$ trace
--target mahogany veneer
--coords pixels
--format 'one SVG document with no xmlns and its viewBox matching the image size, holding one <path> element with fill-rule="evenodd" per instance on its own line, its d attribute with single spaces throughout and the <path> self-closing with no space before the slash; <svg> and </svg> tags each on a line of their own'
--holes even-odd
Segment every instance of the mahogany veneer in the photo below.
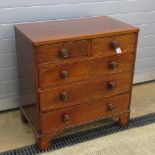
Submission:
<svg viewBox="0 0 155 155">
<path fill-rule="evenodd" d="M 77 19 L 63 20 L 24 24 L 15 25 L 17 55 L 19 78 L 20 103 L 21 117 L 23 123 L 29 122 L 33 129 L 39 149 L 47 149 L 49 146 L 52 139 L 60 134 L 63 134 L 67 129 L 97 120 L 109 117 L 119 117 L 119 122 L 122 127 L 129 122 L 131 97 L 136 51 L 137 41 L 139 29 L 135 27 L 109 17 L 104 16 L 100 17 L 93 17 Z"/>
</svg>

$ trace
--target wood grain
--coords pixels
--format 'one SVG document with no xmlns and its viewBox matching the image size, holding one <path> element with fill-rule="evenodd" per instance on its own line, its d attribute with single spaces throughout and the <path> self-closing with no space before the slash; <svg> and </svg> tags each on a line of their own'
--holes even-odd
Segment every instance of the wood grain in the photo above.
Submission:
<svg viewBox="0 0 155 155">
<path fill-rule="evenodd" d="M 134 51 L 136 38 L 136 33 L 129 33 L 131 34 L 120 35 L 116 35 L 108 37 L 98 38 L 92 40 L 92 51 L 93 55 L 99 55 L 106 56 L 117 55 L 116 51 L 112 46 L 112 42 L 115 41 L 119 43 L 119 48 L 121 48 L 123 54 L 124 53 L 132 52 Z"/>
<path fill-rule="evenodd" d="M 38 114 L 39 110 L 38 102 L 37 101 L 38 99 L 36 91 L 37 86 L 36 81 L 37 78 L 36 73 L 36 69 L 35 52 L 33 48 L 32 43 L 25 38 L 17 28 L 15 32 L 16 38 L 16 43 L 17 57 L 18 69 L 19 85 L 19 89 L 20 95 L 19 93 L 20 99 L 20 104 L 19 106 L 21 111 L 26 119 L 28 119 L 29 123 L 32 125 L 34 130 L 38 131 L 40 130 Z"/>
<path fill-rule="evenodd" d="M 54 44 L 50 45 L 42 46 L 37 47 L 37 53 L 38 63 L 46 63 L 50 62 L 52 63 L 60 61 L 68 60 L 77 58 L 86 57 L 88 56 L 90 51 L 89 50 L 89 42 L 85 40 L 83 40 L 81 41 L 71 42 L 59 44 Z M 68 58 L 64 58 L 60 56 L 60 52 L 63 48 L 64 49 L 68 52 Z"/>
<path fill-rule="evenodd" d="M 42 22 L 38 23 L 20 24 L 16 26 L 20 31 L 22 31 L 25 36 L 35 45 L 42 45 L 54 43 L 58 42 L 62 42 L 66 41 L 93 38 L 110 35 L 114 34 L 118 34 L 134 32 L 138 32 L 138 28 L 135 27 L 119 21 L 111 18 L 112 17 L 101 16 L 99 17 L 83 18 L 66 20 Z"/>
<path fill-rule="evenodd" d="M 109 57 L 104 58 L 90 59 L 86 61 L 83 61 L 71 63 L 67 63 L 63 65 L 56 65 L 56 66 L 44 69 L 40 69 L 39 72 L 39 84 L 40 88 L 42 88 L 52 86 L 59 84 L 71 82 L 89 78 L 89 77 L 93 77 L 98 76 L 120 72 L 130 70 L 132 70 L 132 65 L 134 54 L 132 53 L 128 53 L 130 54 L 126 54 Z M 61 73 L 64 71 L 68 72 L 69 76 L 67 79 L 62 78 Z M 112 63 L 113 62 L 117 63 L 118 66 L 115 68 L 111 68 L 110 64 Z"/>
<path fill-rule="evenodd" d="M 20 83 L 21 113 L 22 119 L 25 123 L 26 119 L 31 125 L 33 129 L 39 149 L 47 149 L 50 145 L 50 140 L 67 129 L 100 119 L 117 116 L 119 120 L 120 125 L 123 126 L 129 122 L 131 97 L 136 51 L 137 39 L 139 30 L 133 26 L 129 25 L 108 17 L 93 17 L 91 18 L 86 18 L 67 20 L 55 21 L 51 21 L 39 23 L 16 25 L 16 31 L 17 55 L 19 70 Z M 116 48 L 122 48 L 122 53 L 116 55 Z"/>
<path fill-rule="evenodd" d="M 110 116 L 118 114 L 120 112 L 125 112 L 129 111 L 129 94 L 123 94 L 125 95 L 120 95 L 113 97 L 100 100 L 94 101 L 79 105 L 66 108 L 59 110 L 53 111 L 46 113 L 41 114 L 41 124 L 42 130 L 41 128 L 42 133 L 46 133 L 62 129 L 72 127 L 76 125 L 82 124 L 92 120 L 95 120 L 104 117 L 110 117 Z M 64 122 L 64 115 L 68 115 L 70 117 L 68 121 L 66 122 Z M 114 108 L 115 106 L 114 110 L 110 110 L 108 107 L 109 104 L 113 104 Z"/>
<path fill-rule="evenodd" d="M 86 101 L 91 100 L 97 98 L 101 98 L 118 94 L 122 93 L 127 92 L 130 90 L 131 80 L 132 75 L 131 72 L 125 72 L 123 73 L 109 74 L 106 76 L 102 76 L 97 78 L 93 78 L 88 80 L 80 81 L 75 83 L 63 85 L 58 87 L 45 90 L 44 90 L 39 93 L 40 109 L 42 111 L 48 111 L 52 109 L 62 108 L 70 106 L 76 104 Z M 62 93 L 64 92 L 68 93 L 69 97 L 67 100 L 63 100 L 60 98 L 60 94 Z M 116 88 L 112 89 L 109 89 L 108 86 L 109 82 L 110 82 L 112 81 L 117 85 Z"/>
</svg>

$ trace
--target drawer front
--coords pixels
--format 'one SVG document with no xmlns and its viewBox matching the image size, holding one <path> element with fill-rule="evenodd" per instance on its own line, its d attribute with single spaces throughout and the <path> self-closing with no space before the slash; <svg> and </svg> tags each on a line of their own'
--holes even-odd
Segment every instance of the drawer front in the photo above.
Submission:
<svg viewBox="0 0 155 155">
<path fill-rule="evenodd" d="M 98 55 L 106 56 L 117 55 L 116 50 L 116 49 L 120 48 L 123 54 L 124 53 L 133 52 L 135 48 L 136 42 L 136 34 L 134 33 L 130 34 L 128 34 L 113 36 L 102 38 L 97 38 L 92 40 L 92 51 L 93 55 L 100 56 Z"/>
<path fill-rule="evenodd" d="M 39 86 L 42 87 L 52 86 L 57 84 L 69 82 L 83 79 L 89 77 L 104 75 L 117 72 L 130 70 L 132 69 L 134 56 L 133 53 L 128 53 L 130 54 L 126 54 L 109 57 L 92 60 L 81 62 L 72 63 L 72 64 L 59 65 L 55 67 L 53 67 L 49 69 L 40 69 L 39 72 Z"/>
<path fill-rule="evenodd" d="M 130 90 L 131 80 L 132 75 L 131 72 L 126 72 L 122 73 L 118 73 L 105 76 L 96 78 L 88 79 L 90 80 L 85 80 L 68 85 L 67 84 L 60 87 L 55 88 L 42 91 L 39 94 L 40 107 L 41 111 L 45 111 L 49 110 L 54 109 L 65 107 L 72 105 L 78 104 L 78 103 L 90 100 L 97 98 L 101 98 L 114 95 L 121 93 L 126 92 Z"/>
<path fill-rule="evenodd" d="M 37 54 L 38 62 L 39 64 L 44 63 L 46 63 L 51 62 L 52 63 L 60 61 L 69 60 L 74 58 L 87 57 L 89 53 L 89 46 L 88 41 L 84 40 L 82 41 L 70 42 L 66 43 L 50 45 L 41 46 L 37 47 Z"/>
<path fill-rule="evenodd" d="M 90 121 L 93 120 L 99 119 L 103 117 L 109 117 L 113 115 L 117 114 L 121 112 L 126 112 L 129 110 L 130 100 L 130 95 L 128 94 L 122 94 L 124 95 L 119 95 L 114 97 L 108 98 L 103 99 L 82 104 L 58 110 L 45 113 L 41 113 L 41 129 L 43 133 L 53 132 L 54 131 L 62 129 L 71 127 L 85 123 Z"/>
</svg>

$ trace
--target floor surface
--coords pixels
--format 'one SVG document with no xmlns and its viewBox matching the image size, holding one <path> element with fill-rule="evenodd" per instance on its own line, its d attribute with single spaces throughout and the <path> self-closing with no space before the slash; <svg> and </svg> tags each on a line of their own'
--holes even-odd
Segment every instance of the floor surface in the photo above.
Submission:
<svg viewBox="0 0 155 155">
<path fill-rule="evenodd" d="M 142 127 L 134 128 L 106 136 L 98 138 L 88 141 L 71 146 L 69 146 L 61 149 L 41 154 L 44 155 L 155 155 L 155 123 L 152 124 L 143 126 Z"/>
</svg>

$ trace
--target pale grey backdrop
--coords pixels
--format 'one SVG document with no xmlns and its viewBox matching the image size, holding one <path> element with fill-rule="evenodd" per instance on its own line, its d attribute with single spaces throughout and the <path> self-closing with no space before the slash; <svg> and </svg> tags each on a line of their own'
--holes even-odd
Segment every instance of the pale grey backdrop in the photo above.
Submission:
<svg viewBox="0 0 155 155">
<path fill-rule="evenodd" d="M 0 0 L 0 110 L 3 110 L 12 108 L 17 107 L 18 99 L 18 81 L 17 76 L 15 44 L 13 24 L 24 22 L 45 21 L 43 20 L 60 19 L 73 18 L 89 16 L 94 16 L 109 15 L 116 18 L 120 19 L 131 24 L 137 25 L 141 30 L 139 39 L 137 60 L 136 61 L 135 82 L 141 82 L 150 80 L 155 79 L 155 0 Z"/>
</svg>

